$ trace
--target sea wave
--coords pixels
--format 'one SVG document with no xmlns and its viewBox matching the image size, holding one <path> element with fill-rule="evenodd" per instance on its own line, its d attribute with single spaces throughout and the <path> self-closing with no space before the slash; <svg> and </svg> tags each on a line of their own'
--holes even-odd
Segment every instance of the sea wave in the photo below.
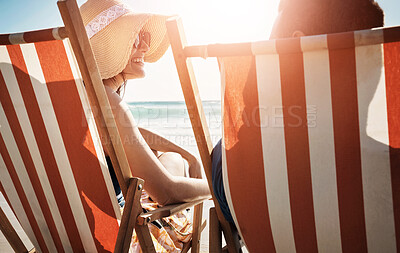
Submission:
<svg viewBox="0 0 400 253">
<path fill-rule="evenodd" d="M 187 117 L 187 108 L 184 102 L 178 101 L 172 101 L 168 102 L 160 101 L 155 102 L 134 102 L 128 103 L 132 112 L 136 117 L 147 118 L 166 118 L 164 117 L 178 118 Z M 219 101 L 206 101 L 202 103 L 205 114 L 209 116 L 216 116 L 216 117 L 221 115 L 221 107 Z"/>
<path fill-rule="evenodd" d="M 131 111 L 136 121 L 140 127 L 146 128 L 156 132 L 162 135 L 171 141 L 192 151 L 197 153 L 196 143 L 190 121 L 187 108 L 184 102 L 180 101 L 152 101 L 150 102 L 132 102 L 128 103 Z M 202 101 L 203 107 L 213 144 L 215 144 L 221 137 L 221 105 L 220 101 Z"/>
</svg>

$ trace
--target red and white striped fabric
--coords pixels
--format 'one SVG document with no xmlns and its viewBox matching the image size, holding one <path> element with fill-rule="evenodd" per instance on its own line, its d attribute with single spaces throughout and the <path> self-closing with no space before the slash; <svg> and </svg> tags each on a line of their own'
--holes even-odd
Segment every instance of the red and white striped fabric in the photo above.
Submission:
<svg viewBox="0 0 400 253">
<path fill-rule="evenodd" d="M 223 173 L 225 190 L 232 215 L 249 252 L 400 252 L 400 31 L 400 27 L 386 29 L 370 30 L 328 35 L 314 36 L 283 40 L 249 43 L 249 51 L 254 54 L 246 57 L 226 57 L 220 59 L 223 90 Z"/>
<path fill-rule="evenodd" d="M 0 188 L 32 243 L 38 252 L 109 252 L 113 251 L 119 227 L 120 212 L 106 164 L 100 141 L 77 64 L 68 40 L 53 40 L 53 41 L 16 45 L 0 46 L 0 180 Z"/>
</svg>

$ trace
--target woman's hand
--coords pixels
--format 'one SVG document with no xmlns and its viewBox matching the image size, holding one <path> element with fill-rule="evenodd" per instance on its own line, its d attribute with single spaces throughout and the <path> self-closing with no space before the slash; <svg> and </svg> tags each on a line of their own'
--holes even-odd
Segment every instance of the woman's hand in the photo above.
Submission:
<svg viewBox="0 0 400 253">
<path fill-rule="evenodd" d="M 193 158 L 189 160 L 188 159 L 189 169 L 189 177 L 193 178 L 197 178 L 201 179 L 202 177 L 202 172 L 201 174 L 202 168 L 200 161 L 197 158 L 193 156 Z"/>
</svg>

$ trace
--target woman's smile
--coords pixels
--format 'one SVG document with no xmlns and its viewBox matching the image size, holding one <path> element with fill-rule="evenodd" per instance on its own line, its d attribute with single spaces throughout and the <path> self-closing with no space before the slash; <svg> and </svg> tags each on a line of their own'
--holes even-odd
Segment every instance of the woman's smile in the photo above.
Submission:
<svg viewBox="0 0 400 253">
<path fill-rule="evenodd" d="M 138 58 L 134 58 L 131 60 L 135 63 L 140 63 L 144 64 L 144 58 L 142 57 Z"/>
</svg>

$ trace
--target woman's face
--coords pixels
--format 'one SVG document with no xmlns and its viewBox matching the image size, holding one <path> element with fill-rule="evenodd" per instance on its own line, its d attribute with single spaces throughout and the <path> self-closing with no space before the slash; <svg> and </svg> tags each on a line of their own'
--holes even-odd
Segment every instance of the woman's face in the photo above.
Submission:
<svg viewBox="0 0 400 253">
<path fill-rule="evenodd" d="M 145 53 L 149 50 L 150 42 L 150 34 L 148 33 L 144 33 L 140 32 L 138 36 L 134 43 L 132 50 L 131 56 L 126 67 L 125 68 L 122 72 L 125 79 L 129 79 L 142 78 L 145 76 L 144 65 L 144 57 Z"/>
</svg>

